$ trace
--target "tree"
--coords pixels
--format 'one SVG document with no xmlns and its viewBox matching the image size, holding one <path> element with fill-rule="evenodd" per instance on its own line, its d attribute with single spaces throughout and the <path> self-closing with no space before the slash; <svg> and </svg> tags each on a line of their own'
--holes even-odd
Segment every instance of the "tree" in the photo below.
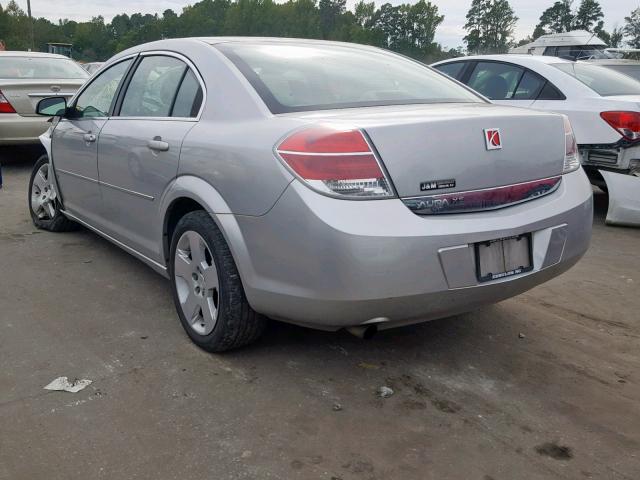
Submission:
<svg viewBox="0 0 640 480">
<path fill-rule="evenodd" d="M 597 30 L 601 31 L 603 26 L 602 19 L 604 15 L 600 4 L 595 0 L 583 0 L 575 15 L 573 22 L 573 28 L 578 29 L 597 32 Z"/>
<path fill-rule="evenodd" d="M 466 17 L 467 21 L 464 28 L 469 32 L 464 38 L 469 53 L 506 53 L 512 40 L 513 31 L 518 19 L 507 0 L 473 0 L 471 7 Z"/>
<path fill-rule="evenodd" d="M 540 21 L 534 32 L 534 39 L 544 34 L 551 33 L 560 33 L 569 31 L 573 29 L 574 21 L 574 16 L 572 10 L 572 0 L 561 0 L 555 2 L 553 5 L 545 10 L 540 17 Z"/>
<path fill-rule="evenodd" d="M 353 11 L 346 10 L 346 0 L 241 0 L 196 0 L 193 4 L 183 8 L 181 14 L 167 8 L 161 15 L 135 13 L 115 15 L 109 24 L 100 15 L 85 23 L 60 19 L 56 24 L 44 18 L 34 19 L 36 48 L 45 51 L 47 42 L 53 41 L 74 43 L 74 57 L 83 61 L 106 60 L 115 53 L 134 45 L 163 38 L 184 36 L 247 35 L 282 36 L 308 38 L 325 38 L 355 42 L 385 47 L 427 62 L 459 55 L 459 51 L 446 49 L 434 42 L 435 32 L 444 19 L 435 5 L 425 0 L 419 0 L 414 4 L 392 5 L 388 2 L 377 9 L 372 0 L 360 0 Z M 10 49 L 24 50 L 30 46 L 28 36 L 23 34 L 30 26 L 28 17 L 15 0 L 7 1 L 5 9 L 0 6 L 0 35 Z"/>
<path fill-rule="evenodd" d="M 615 26 L 611 34 L 608 45 L 613 48 L 617 48 L 621 47 L 624 37 L 624 33 L 623 28 Z"/>
<path fill-rule="evenodd" d="M 322 38 L 326 39 L 331 38 L 331 32 L 335 30 L 336 28 L 338 18 L 345 13 L 346 7 L 346 0 L 320 0 L 319 3 L 320 27 L 322 35 Z"/>
<path fill-rule="evenodd" d="M 630 16 L 625 17 L 625 21 L 624 32 L 625 36 L 629 37 L 629 45 L 633 48 L 640 48 L 640 7 L 631 12 Z"/>
</svg>

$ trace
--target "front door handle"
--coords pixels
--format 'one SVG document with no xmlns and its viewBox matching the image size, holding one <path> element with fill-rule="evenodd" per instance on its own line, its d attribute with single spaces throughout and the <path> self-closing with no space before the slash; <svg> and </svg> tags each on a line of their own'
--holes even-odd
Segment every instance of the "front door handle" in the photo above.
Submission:
<svg viewBox="0 0 640 480">
<path fill-rule="evenodd" d="M 170 146 L 169 147 L 169 143 L 162 141 L 161 137 L 157 136 L 152 139 L 154 140 L 149 140 L 147 143 L 148 148 L 155 151 L 168 151 Z"/>
<path fill-rule="evenodd" d="M 96 135 L 91 133 L 87 133 L 83 135 L 85 142 L 91 143 L 96 141 Z"/>
</svg>

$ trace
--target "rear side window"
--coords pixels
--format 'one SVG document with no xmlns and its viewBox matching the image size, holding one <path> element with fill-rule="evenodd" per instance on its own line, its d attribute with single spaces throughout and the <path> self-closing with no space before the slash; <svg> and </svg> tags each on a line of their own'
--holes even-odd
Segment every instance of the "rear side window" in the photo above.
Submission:
<svg viewBox="0 0 640 480">
<path fill-rule="evenodd" d="M 471 88 L 479 92 L 492 100 L 508 100 L 513 99 L 516 88 L 524 72 L 523 68 L 515 65 L 498 62 L 478 62 L 473 71 L 469 79 L 468 84 Z"/>
<path fill-rule="evenodd" d="M 440 65 L 433 67 L 452 78 L 459 79 L 460 75 L 463 70 L 466 63 L 464 62 L 454 62 Z"/>
<path fill-rule="evenodd" d="M 537 100 L 565 100 L 566 98 L 554 85 L 547 81 L 537 97 Z"/>
<path fill-rule="evenodd" d="M 148 56 L 143 58 L 132 77 L 125 94 L 120 111 L 120 116 L 127 117 L 169 117 L 174 98 L 187 67 L 185 63 L 175 57 L 159 56 Z"/>
<path fill-rule="evenodd" d="M 176 96 L 171 116 L 174 117 L 196 117 L 200 109 L 203 96 L 201 87 L 194 73 L 189 69 L 183 79 Z"/>
<path fill-rule="evenodd" d="M 565 63 L 553 64 L 553 66 L 577 79 L 582 83 L 590 88 L 601 96 L 630 95 L 640 95 L 640 83 L 629 76 L 619 73 L 604 67 L 585 63 Z"/>
<path fill-rule="evenodd" d="M 389 105 L 462 102 L 483 102 L 480 98 L 446 77 L 438 74 L 424 65 L 395 54 L 358 47 L 304 43 L 230 43 L 215 46 L 229 58 L 247 79 L 273 113 Z"/>
<path fill-rule="evenodd" d="M 544 79 L 538 75 L 530 71 L 526 71 L 520 80 L 516 89 L 516 91 L 513 97 L 514 100 L 535 100 L 539 93 L 545 83 Z"/>
</svg>

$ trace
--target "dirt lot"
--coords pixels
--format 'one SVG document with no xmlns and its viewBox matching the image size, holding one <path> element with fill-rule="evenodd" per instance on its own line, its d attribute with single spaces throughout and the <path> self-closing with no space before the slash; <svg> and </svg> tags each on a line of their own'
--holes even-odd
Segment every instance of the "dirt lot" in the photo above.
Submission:
<svg viewBox="0 0 640 480">
<path fill-rule="evenodd" d="M 274 322 L 258 345 L 225 355 L 210 355 L 190 344 L 175 315 L 167 282 L 129 255 L 86 230 L 65 235 L 35 231 L 27 214 L 26 191 L 33 156 L 13 150 L 4 153 L 5 188 L 0 191 L 0 478 L 13 480 L 62 479 L 402 479 L 510 480 L 515 479 L 639 479 L 640 468 L 640 230 L 603 226 L 607 197 L 598 193 L 593 244 L 585 258 L 567 274 L 516 298 L 471 314 L 382 333 L 366 342 L 344 333 L 323 333 Z M 44 391 L 42 387 L 60 375 L 92 379 L 94 383 L 77 394 Z M 375 391 L 384 384 L 396 392 L 389 399 L 378 398 Z"/>
</svg>

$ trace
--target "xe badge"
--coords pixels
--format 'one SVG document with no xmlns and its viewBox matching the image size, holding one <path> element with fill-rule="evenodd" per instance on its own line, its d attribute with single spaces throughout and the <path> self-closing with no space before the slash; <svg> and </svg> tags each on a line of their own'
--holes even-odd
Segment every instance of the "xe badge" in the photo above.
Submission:
<svg viewBox="0 0 640 480">
<path fill-rule="evenodd" d="M 496 128 L 491 129 L 484 129 L 484 134 L 486 146 L 487 150 L 495 150 L 502 149 L 500 129 Z"/>
</svg>

